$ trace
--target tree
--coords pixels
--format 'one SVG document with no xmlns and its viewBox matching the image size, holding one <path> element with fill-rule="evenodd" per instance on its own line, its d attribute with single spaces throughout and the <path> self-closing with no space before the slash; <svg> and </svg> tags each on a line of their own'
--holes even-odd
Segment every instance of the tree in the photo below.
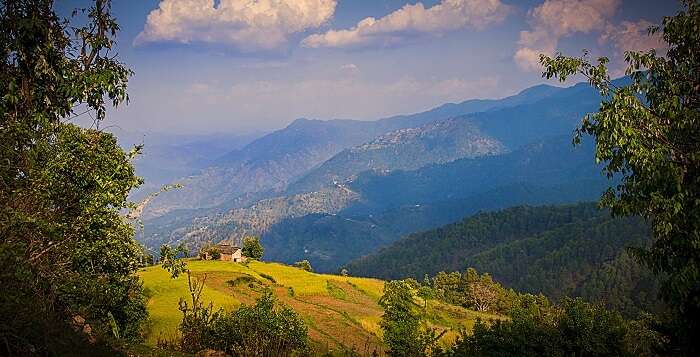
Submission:
<svg viewBox="0 0 700 357">
<path fill-rule="evenodd" d="M 264 249 L 260 243 L 259 237 L 245 237 L 243 240 L 242 255 L 250 259 L 254 259 L 257 260 L 261 259 L 264 253 Z"/>
<path fill-rule="evenodd" d="M 139 336 L 140 326 L 147 316 L 141 283 L 133 274 L 139 266 L 140 247 L 133 239 L 134 230 L 120 213 L 132 207 L 127 200 L 128 192 L 142 182 L 135 176 L 131 160 L 138 153 L 139 147 L 126 154 L 112 135 L 96 130 L 105 117 L 107 102 L 116 106 L 128 100 L 126 86 L 131 72 L 111 51 L 119 27 L 111 15 L 109 0 L 97 0 L 78 17 L 63 19 L 56 14 L 51 0 L 0 0 L 0 84 L 0 255 L 0 283 L 5 291 L 0 296 L 0 341 L 0 355 L 47 354 L 55 355 L 97 353 L 98 346 L 83 351 L 84 336 L 75 335 L 68 321 L 83 321 L 91 326 L 93 334 L 135 338 Z M 69 123 L 75 116 L 92 115 L 95 124 L 93 129 L 83 129 Z"/>
<path fill-rule="evenodd" d="M 213 260 L 217 260 L 221 258 L 221 252 L 219 248 L 217 246 L 210 243 L 206 243 L 206 244 L 200 247 L 199 255 L 200 259 L 204 260 L 208 257 Z"/>
<path fill-rule="evenodd" d="M 464 305 L 479 311 L 488 311 L 493 309 L 498 303 L 501 297 L 503 288 L 492 280 L 491 276 L 486 273 L 479 275 L 475 268 L 468 268 L 462 276 L 461 288 L 464 298 Z"/>
<path fill-rule="evenodd" d="M 378 302 L 384 309 L 380 325 L 384 333 L 384 341 L 388 347 L 390 356 L 425 356 L 437 349 L 436 343 L 443 334 L 437 335 L 435 330 L 421 327 L 421 316 L 416 312 L 412 284 L 403 280 L 385 282 L 384 293 Z"/>
<path fill-rule="evenodd" d="M 414 311 L 413 295 L 410 286 L 405 281 L 386 281 L 384 288 L 384 293 L 378 303 L 384 308 L 384 312 L 380 325 L 384 333 L 384 341 L 387 345 L 389 349 L 390 355 L 399 356 L 414 356 L 419 355 L 416 348 L 420 333 L 420 318 Z"/>
<path fill-rule="evenodd" d="M 695 0 L 684 0 L 684 9 L 675 16 L 665 17 L 661 27 L 652 27 L 649 31 L 650 35 L 657 34 L 661 29 L 663 41 L 669 46 L 665 56 L 660 56 L 653 50 L 646 52 L 625 52 L 626 72 L 630 79 L 629 85 L 611 81 L 607 68 L 608 58 L 598 58 L 597 64 L 591 64 L 586 53 L 580 58 L 566 57 L 560 54 L 552 58 L 543 55 L 540 60 L 545 68 L 543 76 L 547 78 L 555 77 L 563 81 L 576 73 L 585 76 L 600 92 L 604 98 L 598 112 L 585 117 L 577 133 L 575 142 L 580 142 L 582 135 L 593 135 L 596 141 L 596 160 L 605 163 L 604 172 L 610 177 L 621 177 L 621 183 L 605 193 L 600 203 L 612 208 L 614 215 L 640 215 L 652 222 L 653 242 L 650 248 L 635 250 L 636 256 L 663 279 L 661 295 L 676 311 L 673 320 L 681 323 L 676 329 L 679 347 L 687 354 L 700 354 L 700 341 L 695 337 L 700 329 L 700 258 L 700 78 L 697 73 L 700 69 L 700 4 Z"/>
<path fill-rule="evenodd" d="M 296 267 L 302 269 L 309 272 L 313 272 L 312 266 L 308 260 L 304 260 L 294 263 L 295 268 Z"/>
<path fill-rule="evenodd" d="M 428 275 L 425 273 L 424 279 L 417 291 L 417 296 L 423 300 L 424 304 L 423 308 L 425 313 L 428 306 L 428 300 L 435 297 L 435 293 L 433 289 Z"/>
</svg>

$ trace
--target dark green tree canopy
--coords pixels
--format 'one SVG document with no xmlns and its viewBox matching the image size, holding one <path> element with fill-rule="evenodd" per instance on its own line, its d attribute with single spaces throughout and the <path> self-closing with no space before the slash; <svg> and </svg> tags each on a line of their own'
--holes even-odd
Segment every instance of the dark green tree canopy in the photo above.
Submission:
<svg viewBox="0 0 700 357">
<path fill-rule="evenodd" d="M 683 325 L 677 329 L 685 342 L 678 342 L 690 353 L 700 353 L 700 343 L 692 335 L 700 330 L 700 262 L 700 54 L 700 4 L 695 0 L 684 0 L 684 9 L 674 16 L 664 18 L 662 26 L 649 28 L 650 34 L 660 33 L 668 47 L 665 56 L 653 50 L 646 52 L 626 52 L 625 56 L 630 84 L 618 86 L 611 81 L 607 68 L 608 58 L 599 58 L 595 64 L 590 62 L 585 53 L 583 57 L 575 58 L 558 55 L 553 58 L 542 56 L 541 61 L 545 68 L 543 77 L 564 80 L 573 75 L 582 75 L 605 96 L 598 112 L 585 117 L 574 140 L 579 141 L 582 135 L 593 135 L 596 140 L 596 159 L 604 163 L 607 176 L 619 176 L 623 181 L 604 195 L 601 203 L 612 208 L 614 215 L 640 215 L 651 221 L 653 230 L 653 245 L 647 250 L 636 250 L 637 256 L 653 270 L 664 278 L 662 295 L 676 310 L 675 320 Z"/>
<path fill-rule="evenodd" d="M 21 355 L 31 352 L 39 354 L 80 354 L 81 336 L 74 340 L 69 336 L 74 330 L 65 323 L 77 316 L 89 323 L 96 334 L 137 338 L 146 313 L 141 284 L 133 274 L 139 265 L 140 248 L 133 238 L 133 228 L 120 214 L 131 207 L 127 200 L 128 192 L 142 181 L 135 176 L 131 161 L 138 149 L 126 154 L 119 146 L 113 136 L 96 129 L 104 118 L 107 104 L 118 105 L 127 101 L 126 86 L 131 72 L 111 51 L 119 28 L 111 14 L 110 1 L 95 0 L 90 8 L 78 11 L 76 16 L 64 19 L 56 15 L 51 0 L 1 0 L 0 5 L 0 149 L 0 283 L 6 290 L 0 297 L 0 341 L 0 354 Z M 69 122 L 78 115 L 92 116 L 95 122 L 92 129 L 82 129 Z"/>
</svg>

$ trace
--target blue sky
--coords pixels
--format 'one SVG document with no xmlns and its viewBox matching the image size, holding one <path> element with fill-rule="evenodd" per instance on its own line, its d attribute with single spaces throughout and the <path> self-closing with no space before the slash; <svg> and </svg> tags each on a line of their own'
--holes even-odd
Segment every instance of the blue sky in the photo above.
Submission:
<svg viewBox="0 0 700 357">
<path fill-rule="evenodd" d="M 498 98 L 513 94 L 529 86 L 543 82 L 535 61 L 537 54 L 558 51 L 575 55 L 585 48 L 594 54 L 611 56 L 613 70 L 622 73 L 622 51 L 661 47 L 660 40 L 645 36 L 644 28 L 679 10 L 676 1 L 604 0 L 549 0 L 545 1 L 481 0 L 402 1 L 390 0 L 115 0 L 112 8 L 122 28 L 118 41 L 120 58 L 136 72 L 130 82 L 131 104 L 110 112 L 106 125 L 116 125 L 127 131 L 151 131 L 173 133 L 242 133 L 280 128 L 299 117 L 324 119 L 347 118 L 368 120 L 397 114 L 417 112 L 445 103 L 475 98 Z M 80 1 L 63 1 L 61 7 L 80 5 Z"/>
</svg>

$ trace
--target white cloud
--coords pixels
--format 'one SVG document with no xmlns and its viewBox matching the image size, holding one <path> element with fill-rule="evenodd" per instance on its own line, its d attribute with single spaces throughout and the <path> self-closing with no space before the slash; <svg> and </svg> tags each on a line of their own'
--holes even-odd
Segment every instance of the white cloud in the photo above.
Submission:
<svg viewBox="0 0 700 357">
<path fill-rule="evenodd" d="M 187 44 L 194 43 L 203 43 L 220 44 L 233 47 L 244 52 L 277 50 L 286 44 L 290 35 L 321 26 L 333 16 L 338 0 L 220 0 L 217 7 L 213 0 L 161 0 L 159 8 L 150 12 L 143 31 L 134 40 L 135 45 L 157 42 L 171 42 Z"/>
<path fill-rule="evenodd" d="M 600 44 L 610 44 L 618 51 L 612 56 L 610 68 L 612 77 L 624 76 L 627 65 L 624 61 L 624 53 L 627 51 L 647 51 L 654 48 L 659 54 L 664 55 L 669 46 L 664 42 L 660 33 L 649 35 L 648 31 L 649 27 L 653 25 L 651 22 L 642 19 L 635 22 L 624 21 L 618 25 L 609 24 L 598 39 Z"/>
<path fill-rule="evenodd" d="M 491 24 L 502 22 L 511 9 L 499 0 L 443 0 L 438 4 L 426 9 L 422 3 L 409 4 L 379 19 L 369 17 L 362 20 L 353 28 L 341 30 L 331 30 L 324 33 L 311 35 L 302 40 L 302 46 L 313 48 L 328 47 L 352 47 L 393 45 L 401 42 L 412 35 L 421 34 L 432 34 L 437 35 L 462 28 L 468 28 L 482 29 Z"/>
<path fill-rule="evenodd" d="M 614 16 L 621 2 L 620 0 L 546 0 L 545 2 L 531 10 L 528 14 L 530 19 L 531 29 L 520 33 L 519 48 L 514 56 L 515 61 L 524 70 L 540 70 L 539 54 L 542 53 L 550 55 L 554 53 L 561 38 L 577 33 L 587 33 L 606 28 L 609 24 L 610 19 Z"/>
<path fill-rule="evenodd" d="M 658 32 L 651 36 L 648 33 L 648 28 L 654 24 L 643 19 L 635 22 L 624 21 L 616 26 L 611 24 L 607 26 L 605 31 L 601 35 L 599 39 L 601 43 L 611 42 L 615 48 L 621 52 L 630 51 L 646 51 L 652 49 L 662 49 L 668 46 Z"/>
</svg>

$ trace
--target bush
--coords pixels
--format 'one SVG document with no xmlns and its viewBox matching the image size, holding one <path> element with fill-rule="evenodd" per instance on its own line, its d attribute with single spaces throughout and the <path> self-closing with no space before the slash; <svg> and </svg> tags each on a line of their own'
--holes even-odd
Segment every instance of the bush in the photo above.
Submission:
<svg viewBox="0 0 700 357">
<path fill-rule="evenodd" d="M 309 353 L 309 345 L 306 326 L 301 318 L 291 309 L 287 307 L 276 307 L 276 300 L 268 289 L 257 301 L 253 306 L 243 306 L 231 313 L 213 312 L 211 306 L 205 308 L 196 301 L 193 309 L 182 309 L 184 314 L 180 329 L 182 336 L 181 347 L 184 352 L 195 352 L 207 349 L 219 350 L 235 356 L 254 356 L 264 351 L 265 355 L 276 356 L 305 355 Z M 202 292 L 194 288 L 195 293 Z"/>
<path fill-rule="evenodd" d="M 295 268 L 296 267 L 302 269 L 309 272 L 313 272 L 312 266 L 308 260 L 304 260 L 294 263 Z"/>
<path fill-rule="evenodd" d="M 276 280 L 272 276 L 265 273 L 259 273 L 259 274 L 261 277 L 266 279 L 274 284 L 276 284 Z"/>
<path fill-rule="evenodd" d="M 210 348 L 224 351 L 230 354 L 239 356 L 254 355 L 264 350 L 267 355 L 276 356 L 288 356 L 294 353 L 305 354 L 309 352 L 307 329 L 302 319 L 291 309 L 287 307 L 280 307 L 275 310 L 276 300 L 270 291 L 266 291 L 253 306 L 242 306 L 237 310 L 221 317 L 212 324 L 212 344 Z"/>
<path fill-rule="evenodd" d="M 253 276 L 247 275 L 241 275 L 243 276 L 239 276 L 234 279 L 228 280 L 227 283 L 231 286 L 235 286 L 248 284 L 259 283 L 258 279 L 254 278 Z"/>
</svg>

